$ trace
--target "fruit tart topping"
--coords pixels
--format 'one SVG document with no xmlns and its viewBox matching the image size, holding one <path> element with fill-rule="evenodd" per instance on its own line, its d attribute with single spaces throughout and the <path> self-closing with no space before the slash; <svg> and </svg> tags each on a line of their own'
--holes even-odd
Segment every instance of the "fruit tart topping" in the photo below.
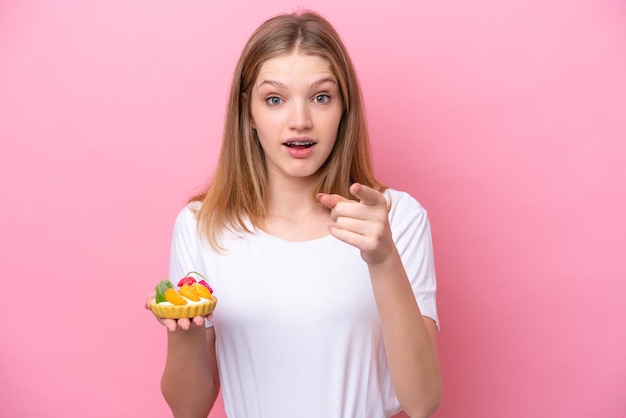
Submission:
<svg viewBox="0 0 626 418">
<path fill-rule="evenodd" d="M 159 282 L 159 283 L 155 288 L 156 293 L 155 300 L 156 303 L 160 303 L 166 301 L 165 294 L 166 290 L 169 289 L 173 288 L 173 286 L 170 280 L 166 279 Z"/>
<path fill-rule="evenodd" d="M 191 277 L 192 276 L 186 275 L 188 276 L 181 278 L 177 284 L 178 287 L 182 287 L 185 285 L 190 285 L 196 282 L 195 278 Z"/>
<path fill-rule="evenodd" d="M 188 304 L 188 301 L 200 302 L 201 298 L 208 299 L 213 299 L 213 291 L 202 274 L 191 270 L 186 276 L 179 280 L 175 287 L 169 279 L 162 280 L 155 288 L 156 293 L 155 298 L 155 303 L 170 302 L 171 304 L 180 306 Z M 192 273 L 202 278 L 198 281 L 192 276 Z"/>
<path fill-rule="evenodd" d="M 185 305 L 187 304 L 187 300 L 172 288 L 168 288 L 165 292 L 164 296 L 166 300 L 174 305 Z"/>
<path fill-rule="evenodd" d="M 211 294 L 213 294 L 213 290 L 208 283 L 204 280 L 200 280 L 198 283 L 208 289 Z"/>
<path fill-rule="evenodd" d="M 201 297 L 206 299 L 210 299 L 212 298 L 212 294 L 210 290 L 205 286 L 198 282 L 191 285 L 192 289 Z"/>
<path fill-rule="evenodd" d="M 200 296 L 198 293 L 191 285 L 185 284 L 179 290 L 180 295 L 181 295 L 193 301 L 198 302 L 200 301 Z"/>
</svg>

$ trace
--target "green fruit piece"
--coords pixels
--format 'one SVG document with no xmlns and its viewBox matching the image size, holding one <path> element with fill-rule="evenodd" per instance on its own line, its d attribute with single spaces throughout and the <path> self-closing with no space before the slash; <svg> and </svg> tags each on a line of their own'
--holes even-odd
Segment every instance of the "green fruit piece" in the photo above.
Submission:
<svg viewBox="0 0 626 418">
<path fill-rule="evenodd" d="M 169 288 L 173 288 L 173 285 L 168 278 L 160 282 L 159 283 L 155 288 L 156 294 L 155 301 L 156 303 L 160 303 L 166 301 L 165 295 L 165 291 Z"/>
</svg>

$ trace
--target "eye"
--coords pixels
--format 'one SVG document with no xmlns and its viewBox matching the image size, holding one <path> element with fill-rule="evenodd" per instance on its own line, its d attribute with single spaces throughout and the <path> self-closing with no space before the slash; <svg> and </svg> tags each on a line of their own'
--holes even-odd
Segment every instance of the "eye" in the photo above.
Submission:
<svg viewBox="0 0 626 418">
<path fill-rule="evenodd" d="M 282 103 L 282 99 L 280 97 L 276 96 L 271 96 L 265 99 L 266 103 L 272 106 L 276 106 Z"/>
<path fill-rule="evenodd" d="M 316 96 L 315 95 L 314 101 L 317 103 L 321 104 L 328 103 L 331 99 L 330 95 L 326 94 L 320 94 Z"/>
</svg>

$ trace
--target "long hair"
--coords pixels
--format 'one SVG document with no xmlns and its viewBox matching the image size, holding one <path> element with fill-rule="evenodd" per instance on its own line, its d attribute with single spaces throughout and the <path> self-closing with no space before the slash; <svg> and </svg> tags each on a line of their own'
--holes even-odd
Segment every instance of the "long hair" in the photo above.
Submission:
<svg viewBox="0 0 626 418">
<path fill-rule="evenodd" d="M 313 193 L 334 193 L 350 198 L 349 188 L 352 183 L 357 182 L 383 191 L 385 187 L 375 179 L 372 167 L 369 138 L 361 92 L 354 67 L 345 47 L 336 31 L 328 21 L 315 12 L 305 11 L 299 13 L 283 14 L 266 20 L 252 35 L 245 46 L 235 70 L 230 92 L 220 154 L 213 177 L 205 191 L 189 200 L 202 203 L 197 210 L 199 232 L 206 238 L 214 249 L 223 249 L 219 244 L 219 235 L 226 229 L 241 232 L 251 232 L 251 228 L 262 226 L 267 213 L 267 176 L 263 150 L 253 129 L 249 99 L 262 64 L 269 59 L 296 51 L 325 58 L 331 65 L 331 69 L 338 81 L 343 107 L 335 145 L 329 157 L 319 171 Z"/>
</svg>

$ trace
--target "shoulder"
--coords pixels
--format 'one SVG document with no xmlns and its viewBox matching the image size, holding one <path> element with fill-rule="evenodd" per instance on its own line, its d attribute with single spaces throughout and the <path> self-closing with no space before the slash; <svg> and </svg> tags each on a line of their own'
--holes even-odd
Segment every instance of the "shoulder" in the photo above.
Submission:
<svg viewBox="0 0 626 418">
<path fill-rule="evenodd" d="M 394 236 L 399 237 L 406 234 L 407 232 L 411 235 L 425 231 L 429 228 L 429 222 L 427 210 L 422 205 L 419 201 L 410 194 L 406 192 L 393 189 L 387 189 L 384 194 L 389 204 L 389 222 Z"/>
<path fill-rule="evenodd" d="M 215 249 L 226 245 L 230 241 L 240 239 L 256 229 L 247 218 L 243 218 L 241 227 L 230 224 L 225 224 L 215 232 L 216 246 L 210 244 L 211 236 L 209 236 L 212 231 L 209 231 L 209 223 L 211 220 L 206 218 L 202 212 L 203 206 L 201 202 L 197 201 L 192 201 L 183 207 L 176 216 L 174 227 L 174 231 L 176 235 L 182 236 L 195 239 L 204 246 L 209 246 Z"/>
<path fill-rule="evenodd" d="M 193 223 L 197 222 L 197 214 L 201 206 L 201 202 L 191 202 L 181 208 L 177 215 L 176 220 L 183 222 L 193 222 Z"/>
<path fill-rule="evenodd" d="M 195 231 L 197 228 L 197 213 L 201 206 L 200 202 L 191 202 L 181 208 L 176 216 L 174 226 L 177 231 Z"/>
</svg>

